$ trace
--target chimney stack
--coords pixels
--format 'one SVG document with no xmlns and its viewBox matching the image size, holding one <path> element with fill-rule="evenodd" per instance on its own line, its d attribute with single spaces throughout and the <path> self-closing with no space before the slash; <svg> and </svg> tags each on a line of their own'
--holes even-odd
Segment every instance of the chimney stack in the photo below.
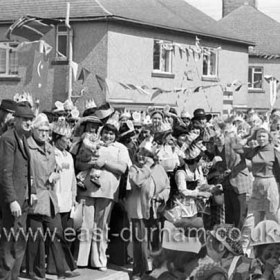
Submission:
<svg viewBox="0 0 280 280">
<path fill-rule="evenodd" d="M 256 8 L 257 0 L 223 0 L 223 17 L 224 17 L 230 13 L 234 10 L 245 4 L 246 5 L 250 5 Z"/>
</svg>

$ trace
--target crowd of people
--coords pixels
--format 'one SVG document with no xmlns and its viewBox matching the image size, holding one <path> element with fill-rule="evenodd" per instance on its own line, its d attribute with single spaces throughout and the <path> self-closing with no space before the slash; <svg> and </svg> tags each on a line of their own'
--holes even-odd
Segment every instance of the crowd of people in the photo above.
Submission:
<svg viewBox="0 0 280 280">
<path fill-rule="evenodd" d="M 16 279 L 23 270 L 32 279 L 46 279 L 46 273 L 54 274 L 61 279 L 80 276 L 77 268 L 88 267 L 106 272 L 108 259 L 108 234 L 112 211 L 117 203 L 121 206 L 131 225 L 132 256 L 133 266 L 131 279 L 280 279 L 280 235 L 279 198 L 280 166 L 280 108 L 262 115 L 251 109 L 246 113 L 236 112 L 225 118 L 208 114 L 201 108 L 195 109 L 192 116 L 185 110 L 179 112 L 168 106 L 162 108 L 150 107 L 141 112 L 115 109 L 108 103 L 98 107 L 88 105 L 80 114 L 71 101 L 67 100 L 62 107 L 49 112 L 42 112 L 29 101 L 22 99 L 18 101 L 3 99 L 0 106 L 0 182 L 1 204 L 0 279 Z"/>
</svg>

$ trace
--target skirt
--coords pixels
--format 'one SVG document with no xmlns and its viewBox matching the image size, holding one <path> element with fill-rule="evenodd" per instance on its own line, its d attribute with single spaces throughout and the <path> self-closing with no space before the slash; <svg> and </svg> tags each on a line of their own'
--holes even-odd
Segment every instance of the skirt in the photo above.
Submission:
<svg viewBox="0 0 280 280">
<path fill-rule="evenodd" d="M 276 181 L 274 177 L 270 178 L 266 178 L 256 177 L 253 184 L 252 194 L 251 198 L 249 202 L 249 209 L 252 211 L 263 211 L 267 212 L 276 213 L 278 209 L 279 205 L 279 195 L 278 186 Z"/>
</svg>

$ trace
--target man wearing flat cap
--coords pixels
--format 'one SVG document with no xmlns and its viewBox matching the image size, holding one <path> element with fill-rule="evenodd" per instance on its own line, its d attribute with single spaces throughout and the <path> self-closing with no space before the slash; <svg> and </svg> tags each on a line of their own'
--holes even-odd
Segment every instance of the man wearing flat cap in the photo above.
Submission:
<svg viewBox="0 0 280 280">
<path fill-rule="evenodd" d="M 36 197 L 31 188 L 30 163 L 30 158 L 28 146 L 26 142 L 26 136 L 30 133 L 32 122 L 34 116 L 30 107 L 24 104 L 18 104 L 14 113 L 15 121 L 14 129 L 9 130 L 2 135 L 0 139 L 0 193 L 2 200 L 1 206 L 2 216 L 2 224 L 0 244 L 0 279 L 9 279 L 13 280 L 18 278 L 19 273 L 25 250 L 26 243 L 24 234 L 26 229 L 26 220 L 28 207 Z M 19 234 L 17 239 L 12 236 L 9 236 L 10 231 Z"/>
</svg>

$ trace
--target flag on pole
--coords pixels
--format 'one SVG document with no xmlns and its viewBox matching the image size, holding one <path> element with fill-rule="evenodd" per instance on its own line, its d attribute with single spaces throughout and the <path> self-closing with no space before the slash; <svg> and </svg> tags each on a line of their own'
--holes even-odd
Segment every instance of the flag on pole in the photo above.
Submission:
<svg viewBox="0 0 280 280">
<path fill-rule="evenodd" d="M 10 26 L 6 34 L 6 36 L 10 41 L 11 39 L 11 35 L 15 35 L 26 39 L 30 41 L 40 40 L 43 36 L 51 30 L 55 24 L 59 23 L 59 21 L 58 20 L 46 19 L 35 17 L 28 16 L 24 16 L 20 18 Z"/>
<path fill-rule="evenodd" d="M 83 67 L 81 70 L 77 80 L 81 80 L 82 82 L 83 85 L 88 76 L 91 72 L 85 68 Z"/>
</svg>

